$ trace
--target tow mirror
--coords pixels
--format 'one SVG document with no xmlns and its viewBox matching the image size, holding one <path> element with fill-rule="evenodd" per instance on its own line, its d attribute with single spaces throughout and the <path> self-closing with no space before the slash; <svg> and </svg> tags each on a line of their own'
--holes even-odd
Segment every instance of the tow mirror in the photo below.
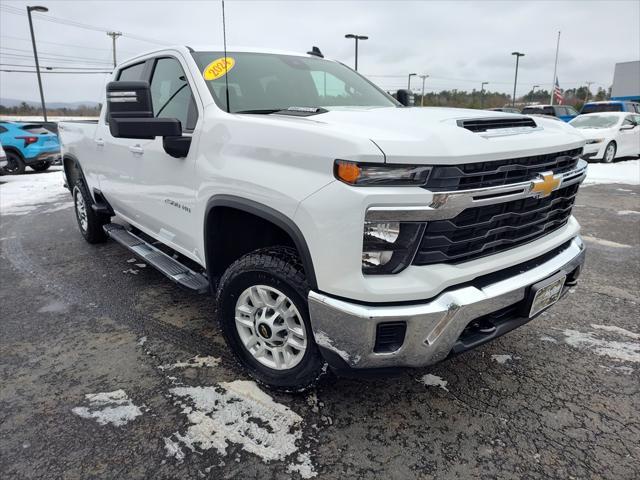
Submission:
<svg viewBox="0 0 640 480">
<path fill-rule="evenodd" d="M 414 106 L 415 102 L 415 97 L 413 93 L 409 90 L 405 89 L 402 89 L 398 90 L 396 95 L 397 99 L 402 105 L 407 106 Z"/>
<path fill-rule="evenodd" d="M 152 139 L 158 136 L 182 136 L 181 122 L 173 118 L 154 118 L 152 100 L 148 82 L 136 81 L 117 81 L 107 84 L 107 117 L 111 134 L 117 138 Z"/>
</svg>

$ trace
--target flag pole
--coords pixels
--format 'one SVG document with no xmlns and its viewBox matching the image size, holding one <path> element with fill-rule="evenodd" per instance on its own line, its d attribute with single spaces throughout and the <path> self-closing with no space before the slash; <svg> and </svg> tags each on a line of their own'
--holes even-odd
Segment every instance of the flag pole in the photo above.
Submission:
<svg viewBox="0 0 640 480">
<path fill-rule="evenodd" d="M 557 76 L 557 67 L 558 61 L 559 45 L 561 32 L 559 31 L 558 30 L 557 45 L 555 57 L 554 71 L 552 84 L 551 88 L 550 103 L 552 105 L 554 104 L 554 100 L 555 94 L 554 95 Z"/>
</svg>

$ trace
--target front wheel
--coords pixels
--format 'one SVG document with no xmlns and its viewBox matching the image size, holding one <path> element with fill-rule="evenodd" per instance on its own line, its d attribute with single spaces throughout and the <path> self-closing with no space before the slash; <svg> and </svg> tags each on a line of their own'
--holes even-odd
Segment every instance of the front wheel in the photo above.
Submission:
<svg viewBox="0 0 640 480">
<path fill-rule="evenodd" d="M 302 391 L 314 385 L 326 370 L 325 364 L 315 343 L 309 319 L 307 297 L 309 290 L 301 263 L 294 249 L 286 247 L 273 247 L 255 251 L 242 257 L 230 266 L 222 277 L 217 295 L 218 311 L 218 320 L 227 343 L 239 361 L 256 380 L 272 388 L 283 391 Z"/>
<path fill-rule="evenodd" d="M 616 152 L 616 146 L 615 142 L 612 141 L 606 146 L 605 151 L 603 157 L 603 162 L 606 163 L 612 163 L 615 158 Z"/>
<path fill-rule="evenodd" d="M 45 171 L 50 168 L 51 164 L 51 163 L 47 161 L 43 161 L 35 164 L 30 165 L 30 166 L 33 170 L 37 172 L 41 172 Z"/>
<path fill-rule="evenodd" d="M 77 179 L 72 191 L 76 219 L 81 233 L 88 243 L 97 243 L 104 242 L 108 237 L 102 226 L 109 222 L 109 218 L 100 215 L 93 210 L 91 206 L 93 202 L 87 187 L 81 179 Z"/>
</svg>

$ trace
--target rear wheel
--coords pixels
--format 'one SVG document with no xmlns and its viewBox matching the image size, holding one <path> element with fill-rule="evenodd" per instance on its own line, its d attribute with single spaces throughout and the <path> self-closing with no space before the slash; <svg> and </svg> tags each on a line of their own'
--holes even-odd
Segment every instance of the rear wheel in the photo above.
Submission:
<svg viewBox="0 0 640 480">
<path fill-rule="evenodd" d="M 271 247 L 253 252 L 242 257 L 228 268 L 221 279 L 217 297 L 219 322 L 226 341 L 240 362 L 256 380 L 274 389 L 285 391 L 302 391 L 314 385 L 326 370 L 325 364 L 315 343 L 310 325 L 307 298 L 309 290 L 301 263 L 295 251 L 288 247 Z"/>
<path fill-rule="evenodd" d="M 50 168 L 51 164 L 51 163 L 47 161 L 43 161 L 35 164 L 30 165 L 30 166 L 34 171 L 39 172 L 45 171 Z"/>
<path fill-rule="evenodd" d="M 616 146 L 615 142 L 612 141 L 606 146 L 605 151 L 603 157 L 603 162 L 606 163 L 612 163 L 615 158 L 616 152 Z"/>
<path fill-rule="evenodd" d="M 88 190 L 82 179 L 77 179 L 72 191 L 75 213 L 80 232 L 88 243 L 97 243 L 104 242 L 108 237 L 102 227 L 111 220 L 106 216 L 97 214 L 91 207 L 93 202 Z"/>
<path fill-rule="evenodd" d="M 2 168 L 2 173 L 9 175 L 15 175 L 24 173 L 26 165 L 20 155 L 12 151 L 6 151 L 7 165 Z"/>
</svg>

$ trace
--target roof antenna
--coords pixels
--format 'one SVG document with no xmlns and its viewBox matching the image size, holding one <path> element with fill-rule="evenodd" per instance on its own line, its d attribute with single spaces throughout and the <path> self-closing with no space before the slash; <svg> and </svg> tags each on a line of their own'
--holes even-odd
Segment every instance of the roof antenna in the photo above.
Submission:
<svg viewBox="0 0 640 480">
<path fill-rule="evenodd" d="M 223 34 L 224 60 L 225 66 L 225 70 L 226 100 L 227 112 L 230 113 L 229 96 L 228 73 L 227 57 L 226 38 L 226 31 L 225 8 L 225 4 L 224 0 L 222 0 L 222 12 Z"/>
<path fill-rule="evenodd" d="M 313 46 L 311 51 L 308 51 L 307 54 L 315 56 L 322 58 L 324 58 L 324 56 L 321 52 L 320 50 L 317 46 Z"/>
</svg>

